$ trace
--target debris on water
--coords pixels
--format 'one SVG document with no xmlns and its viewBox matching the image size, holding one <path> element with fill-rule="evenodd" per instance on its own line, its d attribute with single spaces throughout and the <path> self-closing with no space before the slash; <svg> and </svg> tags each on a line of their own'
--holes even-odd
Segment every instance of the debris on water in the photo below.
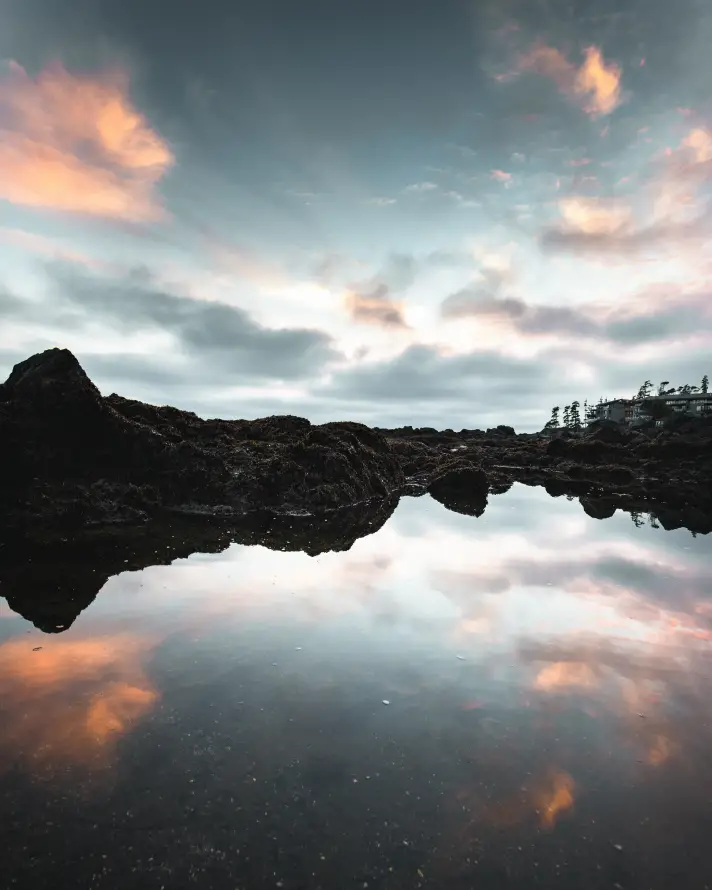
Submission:
<svg viewBox="0 0 712 890">
<path fill-rule="evenodd" d="M 614 848 L 619 851 L 622 851 L 623 849 L 622 845 L 618 844 L 613 844 Z"/>
<path fill-rule="evenodd" d="M 40 646 L 38 647 L 33 648 L 32 652 L 41 651 L 43 647 Z"/>
<path fill-rule="evenodd" d="M 301 651 L 302 649 L 302 647 L 300 646 L 296 647 L 295 646 L 295 651 Z"/>
<path fill-rule="evenodd" d="M 456 658 L 459 660 L 463 661 L 465 660 L 464 656 L 458 655 L 456 655 Z"/>
<path fill-rule="evenodd" d="M 390 701 L 388 700 L 384 700 L 381 702 L 385 705 L 389 705 L 390 703 Z"/>
</svg>

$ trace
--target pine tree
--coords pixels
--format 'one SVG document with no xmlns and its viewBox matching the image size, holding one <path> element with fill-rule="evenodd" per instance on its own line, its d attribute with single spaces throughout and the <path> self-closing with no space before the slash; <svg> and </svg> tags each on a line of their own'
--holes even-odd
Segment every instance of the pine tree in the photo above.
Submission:
<svg viewBox="0 0 712 890">
<path fill-rule="evenodd" d="M 669 381 L 663 381 L 659 384 L 658 389 L 658 395 L 663 395 L 665 392 L 665 388 L 669 385 Z"/>
<path fill-rule="evenodd" d="M 563 423 L 564 427 L 569 428 L 570 424 L 570 406 L 568 405 L 564 407 L 563 416 Z"/>
<path fill-rule="evenodd" d="M 705 374 L 702 379 L 700 389 L 702 393 L 708 393 L 709 383 L 709 379 L 707 374 Z"/>
<path fill-rule="evenodd" d="M 579 431 L 581 428 L 581 422 L 579 410 L 580 404 L 578 401 L 574 401 L 570 406 L 568 427 L 574 431 Z"/>
<path fill-rule="evenodd" d="M 642 400 L 648 398 L 653 385 L 650 380 L 646 380 L 641 386 L 635 398 Z"/>
<path fill-rule="evenodd" d="M 559 427 L 559 406 L 557 406 L 552 409 L 551 419 L 545 424 L 545 429 L 555 429 Z"/>
</svg>

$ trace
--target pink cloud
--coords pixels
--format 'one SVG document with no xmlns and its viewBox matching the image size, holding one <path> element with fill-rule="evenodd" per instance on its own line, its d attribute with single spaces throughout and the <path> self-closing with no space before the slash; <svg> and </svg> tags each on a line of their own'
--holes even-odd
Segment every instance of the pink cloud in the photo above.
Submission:
<svg viewBox="0 0 712 890">
<path fill-rule="evenodd" d="M 584 111 L 592 116 L 608 115 L 620 104 L 621 98 L 620 82 L 621 78 L 621 68 L 614 63 L 606 63 L 600 50 L 594 46 L 587 47 L 585 51 L 585 59 L 578 69 L 558 49 L 540 44 L 520 59 L 519 71 L 530 71 L 552 79 L 560 90 L 582 104 Z"/>
<path fill-rule="evenodd" d="M 167 145 L 131 103 L 128 94 L 128 78 L 124 72 L 114 72 L 103 77 L 75 76 L 58 64 L 48 67 L 35 78 L 30 77 L 18 64 L 12 63 L 7 76 L 0 81 L 0 112 L 8 125 L 0 133 L 0 198 L 15 204 L 134 221 L 156 220 L 166 215 L 155 192 L 157 184 L 174 162 L 173 154 Z"/>
</svg>

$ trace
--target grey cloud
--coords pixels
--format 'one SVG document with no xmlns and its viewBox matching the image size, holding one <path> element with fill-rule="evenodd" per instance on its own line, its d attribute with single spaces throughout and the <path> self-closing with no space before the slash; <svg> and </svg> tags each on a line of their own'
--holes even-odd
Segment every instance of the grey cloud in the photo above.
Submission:
<svg viewBox="0 0 712 890">
<path fill-rule="evenodd" d="M 393 359 L 369 363 L 336 372 L 331 383 L 322 388 L 323 393 L 349 399 L 358 399 L 388 402 L 452 399 L 469 401 L 473 408 L 486 406 L 493 399 L 513 403 L 546 387 L 550 372 L 545 362 L 508 358 L 493 352 L 475 352 L 463 355 L 443 356 L 435 347 L 415 344 Z"/>
<path fill-rule="evenodd" d="M 596 318 L 588 306 L 577 307 L 529 304 L 520 298 L 500 296 L 501 287 L 488 287 L 478 282 L 447 297 L 441 304 L 441 317 L 453 319 L 467 317 L 496 317 L 508 321 L 517 332 L 523 335 L 562 335 L 594 340 L 605 340 L 619 344 L 632 345 L 653 342 L 697 333 L 701 325 L 708 324 L 701 307 L 705 302 L 699 294 L 684 302 L 676 299 L 671 287 L 671 305 L 654 314 L 642 313 L 631 315 L 617 310 L 604 319 Z"/>
<path fill-rule="evenodd" d="M 244 309 L 222 303 L 197 299 L 162 289 L 147 270 L 138 270 L 122 278 L 109 280 L 89 275 L 66 263 L 48 265 L 56 296 L 45 312 L 51 315 L 64 314 L 65 325 L 71 317 L 74 330 L 81 330 L 89 322 L 104 322 L 107 327 L 128 334 L 155 329 L 172 334 L 192 361 L 214 363 L 224 372 L 265 379 L 303 379 L 315 374 L 331 361 L 341 358 L 334 348 L 332 338 L 324 332 L 310 329 L 269 329 L 255 322 Z"/>
<path fill-rule="evenodd" d="M 409 254 L 399 253 L 390 253 L 378 277 L 388 286 L 393 293 L 408 289 L 414 283 L 418 267 L 418 263 L 415 257 Z"/>
</svg>

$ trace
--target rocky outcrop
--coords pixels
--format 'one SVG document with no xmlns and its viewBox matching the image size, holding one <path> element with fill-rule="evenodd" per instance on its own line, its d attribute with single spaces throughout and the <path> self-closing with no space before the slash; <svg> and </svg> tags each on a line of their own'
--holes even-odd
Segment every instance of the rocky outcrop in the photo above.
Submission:
<svg viewBox="0 0 712 890">
<path fill-rule="evenodd" d="M 428 485 L 427 490 L 433 498 L 451 510 L 468 515 L 480 516 L 485 510 L 489 488 L 489 478 L 482 468 L 463 460 L 454 459 L 445 462 L 435 473 Z"/>
<path fill-rule="evenodd" d="M 272 513 L 315 513 L 404 494 L 417 495 L 427 492 L 450 509 L 480 516 L 489 493 L 505 492 L 515 481 L 586 499 L 590 516 L 605 509 L 591 501 L 599 498 L 634 499 L 639 505 L 654 502 L 670 517 L 693 517 L 697 528 L 705 527 L 704 517 L 712 514 L 712 421 L 681 422 L 674 428 L 634 434 L 605 423 L 593 425 L 584 436 L 517 435 L 511 427 L 456 431 L 427 428 L 372 429 L 359 423 L 341 422 L 313 425 L 306 419 L 289 415 L 249 420 L 206 420 L 175 407 L 149 405 L 117 395 L 102 396 L 70 351 L 53 348 L 18 364 L 0 389 L 0 530 L 3 536 L 41 534 L 48 529 L 130 526 L 170 514 L 229 518 L 260 510 Z"/>
<path fill-rule="evenodd" d="M 253 421 L 206 420 L 176 408 L 151 406 L 114 395 L 104 398 L 69 351 L 52 348 L 17 365 L 0 389 L 0 509 L 4 529 L 69 523 L 76 526 L 136 522 L 168 510 L 229 515 L 253 509 L 296 510 L 333 509 L 375 498 L 384 498 L 399 490 L 404 480 L 402 465 L 385 438 L 365 425 L 350 422 L 315 425 L 300 417 L 271 417 Z"/>
</svg>

